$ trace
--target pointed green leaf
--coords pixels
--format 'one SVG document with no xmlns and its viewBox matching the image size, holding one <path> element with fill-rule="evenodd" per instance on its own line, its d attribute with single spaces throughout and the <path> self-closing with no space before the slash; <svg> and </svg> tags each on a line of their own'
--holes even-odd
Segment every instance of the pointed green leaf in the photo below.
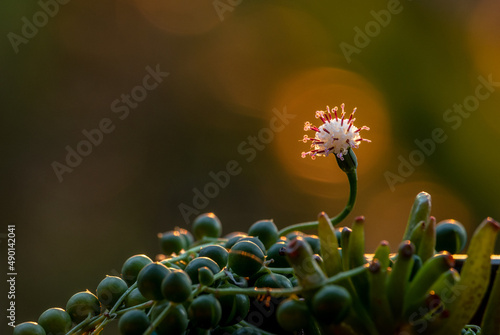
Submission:
<svg viewBox="0 0 500 335">
<path fill-rule="evenodd" d="M 494 281 L 493 286 L 491 292 L 489 296 L 487 306 L 483 318 L 481 326 L 482 332 L 485 334 L 500 334 L 500 276 L 500 266 L 496 272 Z"/>
<path fill-rule="evenodd" d="M 383 240 L 377 248 L 374 255 L 373 260 L 377 259 L 380 263 L 382 269 L 385 270 L 390 266 L 390 249 L 388 241 L 384 240 Z"/>
<path fill-rule="evenodd" d="M 500 224 L 491 218 L 487 218 L 476 229 L 469 245 L 466 260 L 461 271 L 461 278 L 460 283 L 465 289 L 456 296 L 458 297 L 446 306 L 449 311 L 449 317 L 442 327 L 440 334 L 459 334 L 460 330 L 468 323 L 478 308 L 488 287 L 491 269 L 491 262 L 490 257 L 494 250 L 495 241 L 500 228 Z"/>
<path fill-rule="evenodd" d="M 386 267 L 384 267 L 378 259 L 375 258 L 370 264 L 368 273 L 370 284 L 370 312 L 372 319 L 380 333 L 386 333 L 390 331 L 394 325 L 394 323 L 386 292 L 387 287 L 386 286 L 388 272 Z"/>
<path fill-rule="evenodd" d="M 326 213 L 322 212 L 318 218 L 319 225 L 318 226 L 318 236 L 320 240 L 321 254 L 323 258 L 325 271 L 328 277 L 334 276 L 336 274 L 342 271 L 342 262 L 340 253 L 338 249 L 338 241 L 333 226 L 330 221 Z"/>
<path fill-rule="evenodd" d="M 413 254 L 414 256 L 415 249 L 414 245 L 409 241 L 404 241 L 399 247 L 397 259 L 394 264 L 391 272 L 387 281 L 387 290 L 388 298 L 392 313 L 395 319 L 399 319 L 402 313 L 405 293 L 409 285 L 409 279 L 412 269 L 414 261 Z"/>
<path fill-rule="evenodd" d="M 365 246 L 364 217 L 362 216 L 355 218 L 352 229 L 349 241 L 349 268 L 355 268 L 364 265 L 366 261 L 364 254 Z M 369 281 L 367 272 L 362 274 L 351 279 L 354 286 L 360 299 L 365 306 L 369 306 Z"/>
<path fill-rule="evenodd" d="M 429 223 L 425 225 L 424 233 L 417 249 L 417 254 L 421 259 L 423 263 L 424 263 L 433 256 L 435 252 L 436 234 L 436 220 L 432 215 L 429 220 Z"/>
<path fill-rule="evenodd" d="M 414 229 L 418 225 L 420 221 L 424 221 L 426 224 L 429 220 L 431 208 L 431 195 L 425 192 L 420 192 L 416 197 L 410 213 L 405 232 L 402 240 L 409 240 Z"/>
</svg>

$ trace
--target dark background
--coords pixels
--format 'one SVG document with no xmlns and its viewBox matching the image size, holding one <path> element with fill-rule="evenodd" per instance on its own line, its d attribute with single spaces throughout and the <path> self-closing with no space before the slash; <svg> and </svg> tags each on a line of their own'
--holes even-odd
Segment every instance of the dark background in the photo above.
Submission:
<svg viewBox="0 0 500 335">
<path fill-rule="evenodd" d="M 88 289 L 93 291 L 106 274 L 117 275 L 125 259 L 140 252 L 153 257 L 159 252 L 156 234 L 178 226 L 189 230 L 194 213 L 185 220 L 178 206 L 193 206 L 194 189 L 203 192 L 212 180 L 210 173 L 224 172 L 229 161 L 237 161 L 240 171 L 198 211 L 217 213 L 226 233 L 246 229 L 258 219 L 273 218 L 278 227 L 314 219 L 321 210 L 333 216 L 342 209 L 348 194 L 347 180 L 331 156 L 313 161 L 299 157 L 309 147 L 301 142 L 304 121 L 315 121 L 314 112 L 345 103 L 348 111 L 357 106 L 356 125 L 372 127 L 364 136 L 372 140 L 356 150 L 359 163 L 359 194 L 356 207 L 344 224 L 350 225 L 356 215 L 366 215 L 367 251 L 371 253 L 382 238 L 389 241 L 393 250 L 399 245 L 414 196 L 423 189 L 433 196 L 433 213 L 438 221 L 452 217 L 462 222 L 470 233 L 487 216 L 499 219 L 498 143 L 500 136 L 500 86 L 493 87 L 489 96 L 472 109 L 469 117 L 452 119 L 447 110 L 474 98 L 480 77 L 500 83 L 500 7 L 498 1 L 372 1 L 361 4 L 327 1 L 132 1 L 72 1 L 49 8 L 53 15 L 43 22 L 42 6 L 37 2 L 5 0 L 1 6 L 0 83 L 2 147 L 2 205 L 4 216 L 1 240 L 2 255 L 7 255 L 7 224 L 16 224 L 16 323 L 34 320 L 47 308 L 65 305 L 71 294 Z M 66 165 L 67 145 L 74 150 L 85 137 L 81 131 L 94 129 L 107 117 L 114 127 L 71 172 L 64 173 L 60 182 L 53 168 L 54 161 Z M 112 103 L 142 84 L 148 66 L 170 74 L 127 114 L 113 112 Z M 387 173 L 399 174 L 401 159 L 418 163 L 390 188 Z M 268 130 L 277 112 L 291 115 L 283 129 L 273 132 Z M 30 38 L 23 37 L 26 21 L 40 23 Z M 439 127 L 444 133 L 441 143 L 425 141 Z M 415 141 L 424 141 L 428 146 L 427 154 L 412 153 L 419 149 Z M 346 59 L 340 45 L 358 48 Z M 258 142 L 254 149 L 248 136 L 257 136 Z M 386 17 L 388 5 L 395 12 Z"/>
</svg>

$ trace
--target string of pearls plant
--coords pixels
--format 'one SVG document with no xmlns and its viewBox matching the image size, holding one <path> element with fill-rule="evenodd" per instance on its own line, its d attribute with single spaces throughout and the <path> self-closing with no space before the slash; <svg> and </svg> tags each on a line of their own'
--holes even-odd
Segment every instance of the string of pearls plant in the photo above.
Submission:
<svg viewBox="0 0 500 335">
<path fill-rule="evenodd" d="M 108 325 L 117 321 L 120 334 L 128 335 L 218 334 L 222 335 L 265 334 L 401 334 L 500 334 L 500 274 L 497 273 L 481 325 L 468 325 L 486 293 L 491 272 L 490 259 L 500 225 L 491 218 L 485 219 L 477 228 L 469 243 L 466 260 L 459 274 L 455 267 L 454 254 L 461 252 L 468 239 L 464 228 L 458 221 L 446 220 L 437 223 L 431 212 L 431 196 L 423 191 L 417 195 L 411 209 L 403 238 L 395 254 L 391 254 L 389 244 L 383 240 L 373 254 L 365 254 L 365 218 L 358 217 L 347 227 L 335 228 L 353 209 L 357 192 L 357 159 L 353 151 L 365 140 L 359 132 L 370 129 L 365 126 L 358 128 L 354 125 L 356 108 L 347 119 L 342 103 L 340 115 L 338 107 L 316 112 L 316 117 L 323 123 L 317 127 L 306 121 L 304 130 L 315 132 L 314 137 L 304 136 L 303 142 L 311 142 L 310 150 L 302 153 L 302 157 L 326 157 L 333 153 L 339 167 L 347 176 L 350 186 L 348 201 L 344 209 L 332 219 L 323 211 L 315 221 L 292 225 L 279 230 L 272 220 L 260 220 L 251 225 L 246 233 L 235 232 L 222 236 L 222 224 L 215 214 L 207 213 L 195 218 L 190 231 L 178 228 L 158 235 L 162 253 L 154 261 L 146 255 L 133 255 L 124 262 L 120 276 L 106 276 L 94 291 L 78 292 L 67 300 L 65 308 L 51 308 L 42 313 L 37 322 L 24 322 L 14 328 L 14 335 L 95 335 L 105 333 Z"/>
</svg>

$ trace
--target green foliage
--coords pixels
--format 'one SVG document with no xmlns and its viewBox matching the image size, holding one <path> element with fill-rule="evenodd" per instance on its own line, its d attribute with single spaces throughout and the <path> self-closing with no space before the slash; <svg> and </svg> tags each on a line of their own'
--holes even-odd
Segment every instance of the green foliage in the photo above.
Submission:
<svg viewBox="0 0 500 335">
<path fill-rule="evenodd" d="M 68 301 L 65 310 L 55 307 L 42 313 L 37 323 L 23 323 L 14 328 L 14 335 L 79 335 L 89 331 L 93 335 L 100 333 L 110 321 L 117 320 L 122 335 L 205 334 L 285 334 L 302 331 L 306 334 L 368 334 L 372 335 L 403 332 L 432 334 L 478 333 L 479 326 L 466 325 L 477 309 L 486 291 L 490 274 L 489 260 L 500 225 L 488 217 L 477 229 L 468 248 L 468 258 L 460 274 L 455 268 L 453 256 L 446 252 L 435 253 L 436 244 L 453 246 L 452 250 L 461 250 L 466 238 L 460 225 L 450 220 L 436 224 L 430 213 L 430 196 L 424 192 L 417 197 L 411 212 L 405 239 L 400 245 L 397 254 L 391 254 L 387 241 L 382 241 L 372 256 L 365 253 L 365 219 L 357 217 L 351 228 L 334 229 L 332 222 L 324 212 L 318 218 L 318 235 L 309 235 L 298 231 L 279 238 L 272 220 L 257 221 L 249 230 L 250 236 L 238 233 L 220 239 L 219 220 L 211 213 L 199 217 L 193 229 L 196 241 L 179 227 L 167 234 L 177 235 L 179 244 L 171 254 L 163 245 L 161 259 L 155 262 L 145 255 L 133 255 L 123 264 L 121 277 L 107 275 L 96 288 L 96 295 L 89 291 L 76 293 Z M 490 303 L 483 322 L 485 329 L 496 329 L 497 306 Z M 266 314 L 264 323 L 252 325 L 257 310 Z M 498 297 L 500 279 L 497 279 L 493 295 Z M 262 303 L 261 309 L 254 307 Z"/>
</svg>

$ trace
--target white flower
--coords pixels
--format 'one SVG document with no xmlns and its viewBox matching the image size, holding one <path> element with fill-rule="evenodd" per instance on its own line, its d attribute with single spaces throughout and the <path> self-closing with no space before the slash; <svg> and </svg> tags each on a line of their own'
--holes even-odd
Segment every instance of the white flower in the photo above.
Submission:
<svg viewBox="0 0 500 335">
<path fill-rule="evenodd" d="M 302 152 L 302 159 L 309 155 L 313 160 L 318 156 L 327 156 L 332 152 L 341 160 L 343 160 L 343 155 L 346 155 L 349 148 L 358 148 L 361 141 L 371 142 L 370 140 L 363 138 L 359 134 L 361 130 L 370 130 L 365 126 L 358 128 L 353 125 L 356 108 L 353 111 L 348 119 L 345 118 L 344 103 L 340 106 L 342 111 L 339 117 L 337 113 L 339 108 L 335 107 L 331 111 L 327 105 L 327 111 L 316 111 L 316 118 L 321 120 L 323 124 L 317 128 L 309 122 L 305 122 L 304 131 L 312 130 L 316 132 L 314 139 L 305 134 L 302 142 L 312 141 L 311 150 L 307 152 Z"/>
</svg>

